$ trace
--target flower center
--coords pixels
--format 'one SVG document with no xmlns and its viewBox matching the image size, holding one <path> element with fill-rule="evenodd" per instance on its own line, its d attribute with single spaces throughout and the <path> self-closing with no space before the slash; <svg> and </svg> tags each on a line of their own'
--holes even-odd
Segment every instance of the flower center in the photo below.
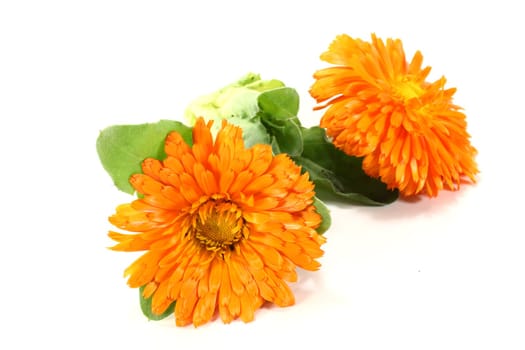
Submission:
<svg viewBox="0 0 525 350">
<path fill-rule="evenodd" d="M 222 251 L 228 248 L 232 248 L 235 243 L 248 236 L 248 230 L 245 225 L 241 210 L 234 204 L 225 200 L 209 200 L 200 206 L 194 214 L 192 220 L 192 227 L 195 238 L 207 249 L 213 251 Z"/>
<path fill-rule="evenodd" d="M 402 80 L 394 83 L 392 87 L 393 87 L 393 91 L 395 96 L 402 100 L 406 101 L 411 99 L 420 97 L 424 93 L 424 89 L 417 83 L 407 78 L 405 78 Z"/>
</svg>

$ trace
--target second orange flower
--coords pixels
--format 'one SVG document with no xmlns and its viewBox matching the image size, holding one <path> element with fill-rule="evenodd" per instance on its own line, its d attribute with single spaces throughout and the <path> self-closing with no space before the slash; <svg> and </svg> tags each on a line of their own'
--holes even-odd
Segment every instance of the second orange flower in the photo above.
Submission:
<svg viewBox="0 0 525 350">
<path fill-rule="evenodd" d="M 368 175 L 379 178 L 391 188 L 396 188 L 405 196 L 423 193 L 435 197 L 441 189 L 456 190 L 465 178 L 474 182 L 478 170 L 474 158 L 477 152 L 469 140 L 470 136 L 466 130 L 466 117 L 461 108 L 453 103 L 454 88 L 445 89 L 445 77 L 431 83 L 425 80 L 430 72 L 430 67 L 422 68 L 422 54 L 418 51 L 409 63 L 406 59 L 401 40 L 389 39 L 385 42 L 373 35 L 370 42 L 352 38 L 347 35 L 340 35 L 332 43 L 327 51 L 321 55 L 321 59 L 336 66 L 321 69 L 314 74 L 315 81 L 309 91 L 319 104 L 316 109 L 328 108 L 321 119 L 320 126 L 326 128 L 328 136 L 332 138 L 334 145 L 350 155 L 364 157 L 363 168 Z"/>
</svg>

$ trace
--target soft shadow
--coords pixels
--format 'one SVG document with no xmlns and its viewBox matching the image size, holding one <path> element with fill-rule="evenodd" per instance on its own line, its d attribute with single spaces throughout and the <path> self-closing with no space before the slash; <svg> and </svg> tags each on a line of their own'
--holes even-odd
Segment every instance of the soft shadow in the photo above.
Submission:
<svg viewBox="0 0 525 350">
<path fill-rule="evenodd" d="M 431 198 L 425 195 L 421 195 L 409 197 L 401 197 L 394 203 L 379 207 L 352 206 L 351 208 L 357 212 L 367 215 L 379 220 L 403 220 L 423 216 L 431 215 L 440 212 L 451 210 L 462 201 L 463 198 L 469 195 L 471 191 L 476 190 L 480 183 L 476 184 L 469 184 L 465 186 L 461 186 L 461 190 L 455 191 L 443 190 L 439 192 L 438 196 Z M 337 206 L 341 208 L 342 206 Z"/>
</svg>

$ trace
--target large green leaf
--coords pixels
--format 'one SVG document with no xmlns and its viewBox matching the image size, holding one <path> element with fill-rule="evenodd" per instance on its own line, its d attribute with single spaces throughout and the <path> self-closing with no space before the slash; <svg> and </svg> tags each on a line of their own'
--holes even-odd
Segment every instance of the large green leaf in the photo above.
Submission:
<svg viewBox="0 0 525 350">
<path fill-rule="evenodd" d="M 145 286 L 139 287 L 140 306 L 143 313 L 148 319 L 156 321 L 161 320 L 167 317 L 173 313 L 176 302 L 173 302 L 162 314 L 158 315 L 152 312 L 151 303 L 152 305 L 152 297 L 148 298 L 144 298 L 143 293 Z"/>
<path fill-rule="evenodd" d="M 273 116 L 277 119 L 282 120 L 292 119 L 299 123 L 297 116 L 299 108 L 299 96 L 295 89 L 287 87 L 281 87 L 262 92 L 258 97 L 258 103 L 261 110 Z"/>
<path fill-rule="evenodd" d="M 315 190 L 318 197 L 326 201 L 332 200 L 368 205 L 381 205 L 390 203 L 398 199 L 398 191 L 388 190 L 386 185 L 379 180 L 369 177 L 362 169 L 362 158 L 349 156 L 337 149 L 326 137 L 324 129 L 317 127 L 311 128 L 302 130 L 303 142 L 303 151 L 301 155 L 293 158 L 296 163 L 302 166 L 303 170 L 309 172 L 311 180 L 316 184 Z"/>
<path fill-rule="evenodd" d="M 151 157 L 161 159 L 165 158 L 164 145 L 165 139 L 169 132 L 176 131 L 180 133 L 183 138 L 188 144 L 192 144 L 191 129 L 180 122 L 167 120 L 162 120 L 156 123 L 151 123 L 135 125 L 119 125 L 111 126 L 101 131 L 97 140 L 96 145 L 97 151 L 101 162 L 104 168 L 112 178 L 117 188 L 122 191 L 128 193 L 133 194 L 134 190 L 129 183 L 130 176 L 136 173 L 142 173 L 141 164 L 144 159 Z"/>
<path fill-rule="evenodd" d="M 302 153 L 303 145 L 300 120 L 297 117 L 299 106 L 299 97 L 295 89 L 284 87 L 265 91 L 258 96 L 258 105 L 260 109 L 259 117 L 262 123 L 271 137 L 272 148 L 275 154 L 282 153 L 286 153 L 291 156 L 298 156 Z"/>
</svg>

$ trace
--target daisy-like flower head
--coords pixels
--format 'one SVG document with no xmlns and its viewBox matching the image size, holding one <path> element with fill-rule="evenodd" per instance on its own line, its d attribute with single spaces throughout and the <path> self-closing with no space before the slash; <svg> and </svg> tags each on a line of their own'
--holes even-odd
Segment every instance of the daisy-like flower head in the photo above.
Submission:
<svg viewBox="0 0 525 350">
<path fill-rule="evenodd" d="M 113 225 L 135 234 L 124 234 L 111 231 L 108 236 L 119 243 L 111 248 L 118 251 L 147 251 L 124 271 L 130 287 L 143 287 L 143 298 L 152 298 L 152 312 L 160 315 L 175 301 L 175 317 L 177 326 L 192 324 L 199 326 L 209 321 L 217 311 L 224 323 L 228 323 L 237 318 L 247 323 L 254 318 L 254 312 L 266 301 L 283 307 L 294 304 L 294 297 L 286 282 L 297 281 L 296 266 L 309 270 L 317 270 L 321 264 L 315 260 L 323 255 L 320 246 L 325 240 L 315 231 L 322 219 L 313 206 L 314 188 L 307 173 L 301 174 L 300 168 L 285 155 L 273 156 L 271 146 L 259 144 L 247 150 L 243 144 L 242 129 L 224 122 L 214 141 L 210 130 L 212 122 L 206 124 L 200 117 L 193 128 L 193 146 L 188 146 L 177 132 L 170 133 L 165 141 L 166 160 L 146 159 L 142 164 L 143 174 L 134 174 L 129 181 L 142 197 L 130 203 L 119 206 L 110 221 Z"/>
<path fill-rule="evenodd" d="M 363 169 L 368 175 L 379 178 L 391 188 L 397 188 L 402 195 L 408 196 L 423 192 L 430 196 L 436 196 L 441 189 L 457 190 L 463 179 L 468 178 L 474 182 L 478 170 L 474 158 L 477 152 L 469 140 L 470 136 L 466 131 L 466 118 L 460 107 L 452 103 L 455 88 L 445 89 L 445 77 L 431 83 L 425 80 L 430 71 L 430 67 L 422 68 L 422 55 L 418 50 L 409 64 L 406 60 L 401 41 L 389 39 L 385 42 L 373 35 L 370 43 L 344 35 L 339 35 L 331 44 L 328 50 L 321 55 L 321 59 L 336 66 L 319 70 L 314 75 L 315 81 L 309 91 L 319 104 L 316 109 L 328 108 L 321 119 L 320 126 L 326 129 L 335 146 L 352 156 L 363 157 Z"/>
</svg>

